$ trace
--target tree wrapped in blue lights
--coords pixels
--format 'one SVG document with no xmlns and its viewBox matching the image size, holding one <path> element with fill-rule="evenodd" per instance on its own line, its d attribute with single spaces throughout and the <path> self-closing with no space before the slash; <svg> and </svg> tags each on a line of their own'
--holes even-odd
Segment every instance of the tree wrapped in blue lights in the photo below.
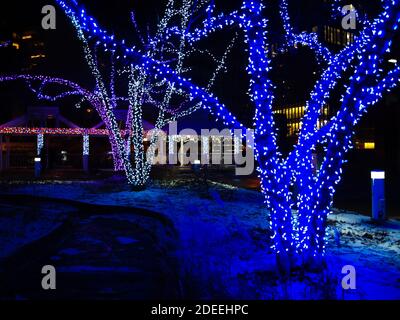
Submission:
<svg viewBox="0 0 400 320">
<path fill-rule="evenodd" d="M 192 47 L 213 33 L 221 32 L 228 27 L 237 27 L 243 32 L 248 54 L 247 71 L 250 79 L 249 96 L 255 106 L 254 126 L 255 155 L 266 205 L 269 209 L 274 251 L 282 258 L 292 261 L 308 262 L 325 254 L 325 234 L 327 218 L 331 210 L 336 185 L 340 182 L 347 152 L 350 148 L 355 127 L 367 110 L 398 84 L 400 68 L 396 67 L 388 71 L 383 67 L 392 46 L 392 42 L 400 23 L 400 0 L 382 0 L 382 13 L 372 21 L 365 21 L 355 41 L 337 53 L 332 52 L 319 41 L 317 34 L 304 32 L 296 33 L 289 16 L 287 0 L 280 0 L 280 16 L 286 35 L 284 48 L 299 44 L 312 49 L 324 69 L 310 95 L 297 144 L 287 157 L 283 156 L 278 145 L 274 115 L 274 86 L 270 75 L 272 66 L 269 30 L 270 25 L 265 16 L 267 12 L 261 0 L 244 0 L 240 9 L 229 13 L 215 14 L 215 7 L 212 3 L 206 11 L 207 15 L 201 26 L 184 30 L 186 39 Z M 98 40 L 107 48 L 116 48 L 126 61 L 144 68 L 146 74 L 171 84 L 190 95 L 191 100 L 199 104 L 232 129 L 245 128 L 217 97 L 176 72 L 166 64 L 145 54 L 137 48 L 128 46 L 124 40 L 117 40 L 103 29 L 74 2 L 57 0 L 67 14 L 74 17 L 85 34 Z M 346 81 L 346 91 L 341 99 L 339 111 L 322 127 L 317 126 L 323 109 L 339 81 Z M 317 175 L 313 172 L 312 153 L 319 146 L 323 146 L 325 151 L 324 159 Z M 167 30 L 171 37 L 182 36 L 182 30 L 171 28 Z M 347 79 L 343 79 L 348 74 L 353 74 Z M 298 191 L 294 195 L 293 186 Z"/>
</svg>

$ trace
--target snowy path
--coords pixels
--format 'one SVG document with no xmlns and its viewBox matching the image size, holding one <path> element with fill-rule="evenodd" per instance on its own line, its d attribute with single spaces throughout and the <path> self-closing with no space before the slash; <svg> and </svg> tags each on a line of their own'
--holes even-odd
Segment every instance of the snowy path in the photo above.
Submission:
<svg viewBox="0 0 400 320">
<path fill-rule="evenodd" d="M 143 210 L 75 204 L 28 197 L 23 200 L 14 196 L 7 199 L 0 197 L 0 218 L 1 230 L 14 231 L 16 237 L 0 232 L 0 251 L 3 255 L 0 265 L 0 299 L 46 300 L 65 299 L 71 300 L 104 299 L 132 300 L 153 299 L 171 299 L 180 297 L 176 259 L 172 256 L 176 246 L 176 233 L 169 222 Z M 53 265 L 57 270 L 57 290 L 44 291 L 40 286 L 42 277 L 41 268 L 46 265 Z M 5 214 L 13 223 L 8 223 L 4 218 Z"/>
</svg>

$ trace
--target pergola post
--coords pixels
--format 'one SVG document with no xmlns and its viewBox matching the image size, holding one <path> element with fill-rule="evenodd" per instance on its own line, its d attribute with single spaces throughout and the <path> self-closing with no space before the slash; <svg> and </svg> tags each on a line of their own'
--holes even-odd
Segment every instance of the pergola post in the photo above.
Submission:
<svg viewBox="0 0 400 320">
<path fill-rule="evenodd" d="M 42 151 L 44 147 L 44 137 L 43 133 L 39 133 L 37 136 L 37 155 L 34 160 L 35 162 L 35 178 L 39 178 L 41 176 L 42 168 L 42 160 L 43 162 L 42 155 L 43 157 Z"/>
<path fill-rule="evenodd" d="M 166 157 L 167 148 L 166 141 L 167 143 L 167 138 L 165 135 L 161 134 L 159 134 L 157 139 L 158 145 L 156 148 L 157 152 L 157 157 L 159 164 L 167 164 L 167 155 Z M 155 164 L 154 160 L 153 158 L 153 163 Z M 154 152 L 154 156 L 155 158 L 155 154 Z"/>
<path fill-rule="evenodd" d="M 177 157 L 177 153 L 175 151 L 175 146 L 177 146 L 175 141 L 175 137 L 177 136 L 170 135 L 169 137 L 168 135 L 168 163 L 171 165 L 176 165 L 178 161 Z"/>
<path fill-rule="evenodd" d="M 37 156 L 41 156 L 42 151 L 44 146 L 44 135 L 41 133 L 40 132 L 37 136 Z"/>
<path fill-rule="evenodd" d="M 90 145 L 89 134 L 84 134 L 83 137 L 83 168 L 84 172 L 88 173 L 89 171 L 89 163 Z"/>
<path fill-rule="evenodd" d="M 242 144 L 241 138 L 235 135 L 234 138 L 234 155 L 236 155 L 240 154 L 242 150 L 242 147 L 241 142 Z"/>
<path fill-rule="evenodd" d="M 205 165 L 208 165 L 210 161 L 210 138 L 207 136 L 202 136 L 201 139 L 201 146 L 202 152 L 201 163 Z"/>
<path fill-rule="evenodd" d="M 234 147 L 233 162 L 236 166 L 237 164 L 237 158 L 238 160 L 241 155 L 242 157 L 242 150 L 243 146 L 242 141 L 242 137 L 235 134 L 233 139 L 234 141 Z"/>
<path fill-rule="evenodd" d="M 180 165 L 181 167 L 184 166 L 184 157 L 185 153 L 184 146 L 185 142 L 184 140 L 185 138 L 182 134 L 180 141 L 180 148 L 179 152 L 180 158 Z"/>
</svg>

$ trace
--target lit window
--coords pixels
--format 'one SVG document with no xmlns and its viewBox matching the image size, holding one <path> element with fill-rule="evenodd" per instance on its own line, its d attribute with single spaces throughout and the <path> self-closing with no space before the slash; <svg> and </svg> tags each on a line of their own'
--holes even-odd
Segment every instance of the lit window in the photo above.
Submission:
<svg viewBox="0 0 400 320">
<path fill-rule="evenodd" d="M 31 56 L 31 59 L 45 58 L 45 55 L 41 54 L 37 55 L 35 55 Z"/>
<path fill-rule="evenodd" d="M 375 143 L 373 142 L 365 142 L 364 145 L 364 149 L 369 150 L 374 150 L 375 148 Z"/>
</svg>

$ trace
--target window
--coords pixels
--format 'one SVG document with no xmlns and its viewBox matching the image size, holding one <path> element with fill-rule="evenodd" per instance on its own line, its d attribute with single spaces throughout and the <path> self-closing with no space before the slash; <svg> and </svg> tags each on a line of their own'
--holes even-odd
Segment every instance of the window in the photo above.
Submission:
<svg viewBox="0 0 400 320">
<path fill-rule="evenodd" d="M 364 149 L 367 150 L 374 150 L 375 148 L 375 142 L 365 142 L 364 145 Z"/>
</svg>

